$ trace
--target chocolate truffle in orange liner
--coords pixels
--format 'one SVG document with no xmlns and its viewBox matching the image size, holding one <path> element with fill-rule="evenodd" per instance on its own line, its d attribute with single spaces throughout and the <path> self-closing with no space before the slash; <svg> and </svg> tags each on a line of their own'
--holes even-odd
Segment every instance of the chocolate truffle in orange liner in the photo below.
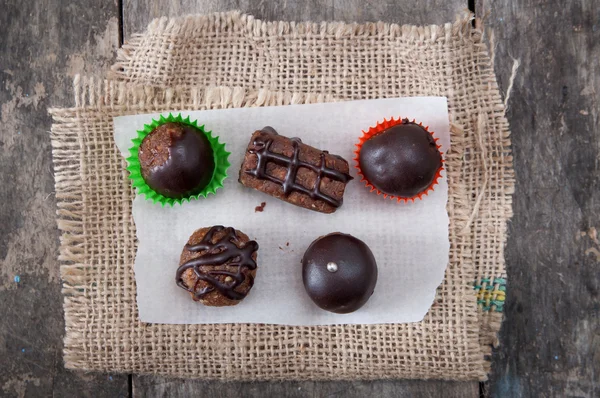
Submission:
<svg viewBox="0 0 600 398">
<path fill-rule="evenodd" d="M 368 188 L 387 198 L 395 199 L 399 202 L 420 199 L 433 189 L 441 175 L 443 168 L 443 162 L 442 153 L 433 132 L 428 132 L 428 127 L 405 118 L 395 120 L 393 118 L 379 123 L 365 132 L 360 138 L 355 152 L 358 172 Z"/>
</svg>

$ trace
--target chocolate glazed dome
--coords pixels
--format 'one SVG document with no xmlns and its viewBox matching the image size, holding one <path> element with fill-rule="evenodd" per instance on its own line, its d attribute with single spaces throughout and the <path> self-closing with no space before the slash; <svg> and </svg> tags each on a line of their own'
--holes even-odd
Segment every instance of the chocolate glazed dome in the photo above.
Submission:
<svg viewBox="0 0 600 398">
<path fill-rule="evenodd" d="M 400 123 L 375 134 L 364 142 L 360 150 L 358 159 L 360 169 L 366 181 L 382 193 L 401 198 L 412 198 L 425 192 L 435 181 L 438 174 L 442 167 L 442 157 L 437 144 L 430 132 L 420 125 L 405 119 Z"/>
<path fill-rule="evenodd" d="M 171 198 L 183 198 L 198 193 L 210 183 L 215 169 L 214 155 L 208 138 L 199 130 L 191 126 L 181 123 L 169 122 L 158 127 L 145 137 L 140 146 L 138 157 L 140 162 L 142 176 L 149 187 L 163 196 Z"/>
<path fill-rule="evenodd" d="M 372 252 L 364 242 L 350 235 L 339 233 L 333 233 L 319 238 L 313 242 L 306 251 L 302 259 L 303 269 L 303 282 L 307 293 L 314 303 L 322 309 L 336 313 L 349 313 L 357 310 L 367 302 L 374 291 L 378 275 L 377 265 Z"/>
</svg>

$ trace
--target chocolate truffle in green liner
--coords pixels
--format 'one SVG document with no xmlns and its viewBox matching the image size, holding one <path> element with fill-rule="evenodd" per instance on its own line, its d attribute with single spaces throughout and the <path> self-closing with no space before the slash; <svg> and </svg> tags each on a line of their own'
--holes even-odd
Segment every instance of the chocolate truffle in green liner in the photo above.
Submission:
<svg viewBox="0 0 600 398">
<path fill-rule="evenodd" d="M 171 198 L 182 198 L 199 192 L 208 185 L 214 173 L 215 165 L 213 152 L 207 137 L 199 130 L 191 126 L 175 122 L 169 122 L 158 127 L 144 138 L 139 148 L 138 157 L 140 162 L 141 174 L 148 186 L 161 195 Z"/>
<path fill-rule="evenodd" d="M 130 155 L 127 159 L 130 178 L 140 194 L 144 194 L 148 200 L 170 205 L 204 197 L 222 187 L 229 165 L 228 158 L 229 152 L 225 151 L 225 145 L 209 131 L 205 131 L 203 126 L 198 126 L 196 121 L 169 114 L 167 117 L 161 116 L 159 120 L 154 120 L 142 130 L 138 131 L 138 136 L 133 141 L 133 147 L 129 149 Z"/>
</svg>

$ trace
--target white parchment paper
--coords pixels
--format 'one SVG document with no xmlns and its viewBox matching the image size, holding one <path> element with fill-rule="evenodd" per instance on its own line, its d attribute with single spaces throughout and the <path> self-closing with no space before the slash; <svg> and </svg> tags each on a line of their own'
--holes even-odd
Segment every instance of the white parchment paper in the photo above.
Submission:
<svg viewBox="0 0 600 398">
<path fill-rule="evenodd" d="M 362 130 L 392 116 L 414 118 L 430 128 L 440 140 L 444 153 L 450 146 L 447 100 L 442 97 L 412 97 L 319 104 L 182 112 L 214 132 L 227 144 L 231 165 L 224 187 L 214 196 L 171 208 L 153 204 L 138 195 L 133 202 L 133 213 L 139 244 L 135 266 L 139 315 L 142 322 L 184 324 L 207 323 L 264 323 L 294 325 L 398 323 L 421 321 L 432 304 L 437 286 L 442 282 L 449 252 L 446 175 L 424 200 L 408 204 L 398 203 L 369 192 L 357 178 L 353 152 Z M 272 126 L 282 135 L 301 138 L 304 143 L 340 155 L 350 162 L 354 180 L 347 185 L 343 206 L 333 214 L 323 214 L 297 207 L 241 185 L 237 182 L 239 170 L 251 133 L 267 125 Z M 189 237 L 196 229 L 214 225 L 234 226 L 259 243 L 257 275 L 253 289 L 241 303 L 232 307 L 207 307 L 193 301 L 187 292 L 176 286 L 175 275 L 181 252 Z M 377 260 L 379 275 L 374 294 L 362 308 L 352 314 L 336 314 L 327 312 L 314 305 L 307 295 L 302 284 L 301 257 L 312 241 L 320 236 L 337 231 L 351 234 L 367 243 Z M 114 117 L 115 141 L 124 157 L 137 131 L 160 114 Z M 267 202 L 263 212 L 254 212 L 260 202 Z"/>
</svg>

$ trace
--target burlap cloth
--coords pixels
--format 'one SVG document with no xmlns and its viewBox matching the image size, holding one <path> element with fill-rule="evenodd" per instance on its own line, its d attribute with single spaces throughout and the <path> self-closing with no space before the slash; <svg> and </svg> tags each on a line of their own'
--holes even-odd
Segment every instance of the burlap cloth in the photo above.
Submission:
<svg viewBox="0 0 600 398">
<path fill-rule="evenodd" d="M 496 81 L 480 32 L 472 28 L 469 17 L 443 26 L 414 27 L 375 23 L 364 24 L 264 22 L 233 12 L 153 21 L 145 33 L 134 36 L 120 52 L 109 79 L 74 78 L 75 108 L 50 110 L 54 118 L 52 137 L 59 227 L 62 233 L 60 254 L 66 325 L 64 357 L 67 368 L 120 372 L 153 373 L 183 377 L 231 380 L 434 378 L 469 380 L 485 379 L 489 365 L 489 353 L 500 323 L 505 272 L 503 250 L 507 220 L 510 216 L 513 178 L 508 125 Z M 187 110 L 276 105 L 424 95 L 448 97 L 452 126 L 452 149 L 447 155 L 451 249 L 448 268 L 433 306 L 422 322 L 409 324 L 296 327 L 257 324 L 191 325 L 144 324 L 138 320 L 133 265 L 136 248 L 136 234 L 131 212 L 133 194 L 124 163 L 113 141 L 113 116 L 183 109 Z"/>
</svg>

